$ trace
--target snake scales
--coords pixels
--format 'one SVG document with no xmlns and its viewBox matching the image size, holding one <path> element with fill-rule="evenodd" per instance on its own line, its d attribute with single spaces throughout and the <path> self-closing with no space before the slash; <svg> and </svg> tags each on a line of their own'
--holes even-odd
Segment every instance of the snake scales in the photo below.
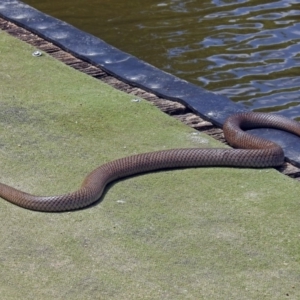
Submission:
<svg viewBox="0 0 300 300">
<path fill-rule="evenodd" d="M 241 113 L 230 116 L 226 121 L 223 128 L 225 136 L 229 144 L 242 149 L 189 148 L 185 149 L 175 149 L 139 154 L 115 160 L 102 165 L 87 175 L 79 189 L 74 192 L 57 196 L 36 196 L 26 193 L 4 184 L 0 183 L 0 197 L 21 207 L 33 210 L 54 212 L 55 211 L 66 211 L 78 209 L 88 206 L 98 200 L 101 196 L 107 184 L 118 179 L 137 174 L 152 171 L 164 169 L 188 167 L 215 166 L 254 167 L 269 167 L 281 165 L 284 161 L 284 154 L 282 148 L 273 142 L 252 135 L 242 130 L 251 128 L 270 127 L 285 130 L 300 136 L 300 125 L 298 122 L 276 115 L 261 113 Z"/>
</svg>

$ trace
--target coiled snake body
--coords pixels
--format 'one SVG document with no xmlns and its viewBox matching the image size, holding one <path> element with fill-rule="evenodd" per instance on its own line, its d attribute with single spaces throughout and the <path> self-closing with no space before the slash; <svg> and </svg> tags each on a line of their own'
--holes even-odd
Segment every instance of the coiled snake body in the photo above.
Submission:
<svg viewBox="0 0 300 300">
<path fill-rule="evenodd" d="M 82 184 L 81 188 L 74 192 L 57 196 L 36 196 L 26 193 L 4 184 L 0 183 L 0 197 L 21 207 L 33 210 L 54 212 L 55 211 L 66 211 L 78 209 L 91 205 L 100 198 L 106 185 L 111 182 L 121 178 L 141 173 L 158 170 L 174 168 L 191 167 L 214 166 L 251 167 L 269 167 L 282 165 L 284 161 L 284 154 L 282 148 L 273 142 L 254 136 L 244 131 L 244 129 L 263 127 L 271 127 L 288 131 L 300 136 L 300 123 L 280 116 L 262 113 L 240 113 L 232 116 L 227 119 L 223 128 L 225 136 L 229 144 L 242 149 L 189 148 L 187 149 L 175 149 L 139 154 L 115 160 L 102 165 L 87 175 Z"/>
</svg>

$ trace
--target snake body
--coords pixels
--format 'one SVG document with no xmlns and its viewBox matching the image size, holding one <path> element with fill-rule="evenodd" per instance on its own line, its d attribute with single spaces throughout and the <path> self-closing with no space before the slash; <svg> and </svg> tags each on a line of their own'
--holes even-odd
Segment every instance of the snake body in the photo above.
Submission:
<svg viewBox="0 0 300 300">
<path fill-rule="evenodd" d="M 104 164 L 100 166 L 87 175 L 78 191 L 62 195 L 54 196 L 37 196 L 26 193 L 4 184 L 0 183 L 0 197 L 10 202 L 27 209 L 52 212 L 67 211 L 83 208 L 99 200 L 107 184 L 118 179 L 137 174 L 158 170 L 176 168 L 211 166 L 254 167 L 270 167 L 282 165 L 284 161 L 284 154 L 282 148 L 275 143 L 252 135 L 242 130 L 263 127 L 271 127 L 288 131 L 300 136 L 300 125 L 298 122 L 276 115 L 261 113 L 241 113 L 230 116 L 226 121 L 223 127 L 225 137 L 229 144 L 242 149 L 195 148 L 175 149 L 152 152 L 134 155 L 115 160 Z"/>
</svg>

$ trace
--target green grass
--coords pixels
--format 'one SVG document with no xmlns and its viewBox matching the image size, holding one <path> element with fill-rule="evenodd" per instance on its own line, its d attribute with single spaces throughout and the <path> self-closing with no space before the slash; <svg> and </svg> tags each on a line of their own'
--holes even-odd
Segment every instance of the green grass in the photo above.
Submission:
<svg viewBox="0 0 300 300">
<path fill-rule="evenodd" d="M 300 268 L 299 261 L 300 235 L 299 200 L 300 184 L 270 169 L 260 170 L 220 168 L 198 168 L 151 173 L 119 181 L 109 186 L 101 202 L 88 209 L 67 213 L 42 213 L 25 210 L 2 200 L 0 204 L 1 223 L 0 264 L 1 299 L 296 299 L 300 298 L 299 281 Z M 71 69 L 44 54 L 40 57 L 32 57 L 33 47 L 0 32 L 0 106 L 1 139 L 0 143 L 1 181 L 31 193 L 43 195 L 57 194 L 77 189 L 86 174 L 102 163 L 131 154 L 178 147 L 222 147 L 205 134 L 193 135 L 194 131 L 162 113 L 145 101 L 132 102 L 133 97 L 115 90 L 96 80 Z"/>
</svg>

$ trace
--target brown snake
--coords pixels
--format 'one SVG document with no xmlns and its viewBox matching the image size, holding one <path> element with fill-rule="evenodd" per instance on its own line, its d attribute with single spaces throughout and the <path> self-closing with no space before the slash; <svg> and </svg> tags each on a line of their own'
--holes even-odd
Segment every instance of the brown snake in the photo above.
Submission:
<svg viewBox="0 0 300 300">
<path fill-rule="evenodd" d="M 226 121 L 223 127 L 224 133 L 228 143 L 234 147 L 244 148 L 242 149 L 235 149 L 197 148 L 175 149 L 139 154 L 115 160 L 102 165 L 87 175 L 82 184 L 80 189 L 74 192 L 57 196 L 34 196 L 0 183 L 0 197 L 21 207 L 33 210 L 54 212 L 61 211 L 68 211 L 82 208 L 90 205 L 100 198 L 107 184 L 118 179 L 137 174 L 151 171 L 174 168 L 212 166 L 255 167 L 269 167 L 282 165 L 284 161 L 284 154 L 282 148 L 273 142 L 257 137 L 243 131 L 245 129 L 264 127 L 270 127 L 285 130 L 300 136 L 300 123 L 280 116 L 262 113 L 240 113 L 231 116 Z"/>
</svg>

